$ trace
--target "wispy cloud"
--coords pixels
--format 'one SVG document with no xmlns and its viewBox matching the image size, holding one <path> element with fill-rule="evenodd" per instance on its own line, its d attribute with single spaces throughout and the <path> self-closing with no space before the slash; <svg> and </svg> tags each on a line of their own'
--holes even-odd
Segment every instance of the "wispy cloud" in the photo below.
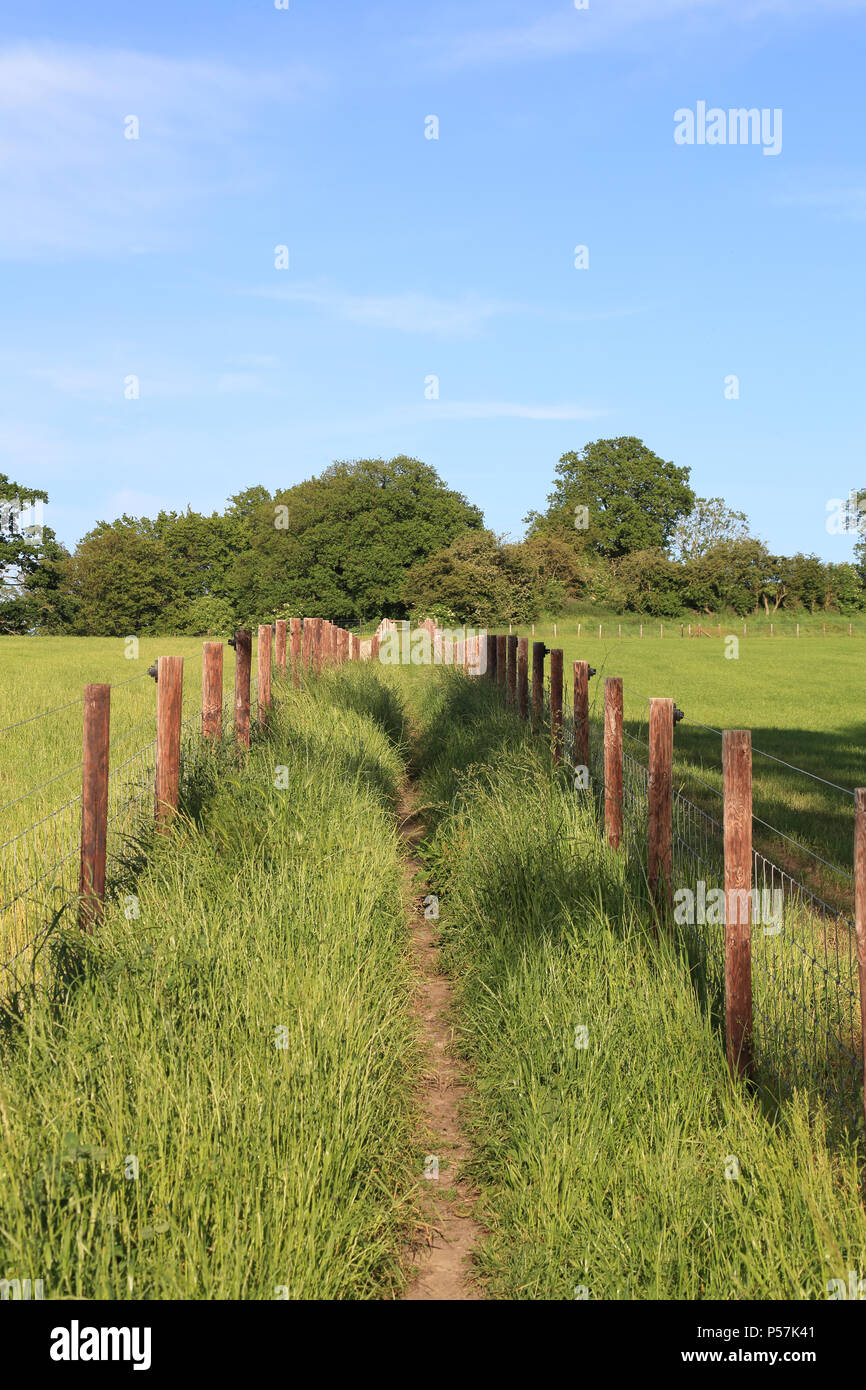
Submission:
<svg viewBox="0 0 866 1390">
<path fill-rule="evenodd" d="M 793 206 L 825 213 L 836 221 L 866 221 L 866 184 L 826 183 L 811 185 L 804 183 L 799 187 L 777 193 L 775 201 L 782 206 Z"/>
<path fill-rule="evenodd" d="M 333 287 L 304 283 L 304 284 L 255 289 L 249 292 L 257 297 L 313 306 L 346 321 L 403 333 L 438 334 L 445 336 L 473 336 L 482 331 L 494 316 L 510 311 L 514 307 L 500 301 L 471 293 L 451 300 L 410 291 L 393 294 L 358 294 Z"/>
<path fill-rule="evenodd" d="M 289 64 L 278 73 L 239 69 L 227 63 L 173 58 L 129 51 L 18 44 L 0 48 L 0 178 L 4 213 L 0 226 L 0 255 L 17 258 L 78 254 L 119 255 L 163 248 L 179 235 L 178 220 L 165 214 L 254 187 L 271 174 L 250 162 L 247 133 L 274 104 L 295 102 L 320 84 L 320 76 L 302 64 Z M 125 137 L 128 116 L 139 118 L 138 140 Z"/>
<path fill-rule="evenodd" d="M 430 403 L 429 410 L 424 414 L 418 413 L 418 419 L 439 419 L 453 421 L 509 419 L 519 419 L 541 421 L 587 420 L 597 418 L 607 412 L 568 404 L 562 405 L 542 406 L 503 402 L 440 402 Z"/>
<path fill-rule="evenodd" d="M 720 22 L 726 25 L 752 24 L 767 16 L 777 23 L 819 13 L 855 11 L 866 8 L 866 0 L 605 0 L 604 4 L 593 0 L 588 9 L 578 10 L 563 0 L 561 7 L 524 25 L 476 27 L 455 33 L 453 28 L 438 39 L 430 36 L 414 41 L 417 53 L 432 53 L 435 64 L 451 69 L 527 60 L 540 60 L 618 44 L 643 42 L 643 32 L 654 34 L 664 21 L 693 21 L 697 27 L 704 18 L 711 19 L 716 30 Z"/>
<path fill-rule="evenodd" d="M 604 417 L 608 409 L 572 403 L 547 404 L 495 401 L 440 401 L 407 405 L 397 405 L 366 417 L 342 419 L 311 423 L 307 430 L 319 439 L 345 433 L 360 437 L 396 430 L 458 422 L 513 420 L 537 422 L 587 421 Z"/>
<path fill-rule="evenodd" d="M 645 312 L 644 307 L 602 308 L 585 310 L 543 306 L 504 300 L 472 292 L 451 298 L 442 298 L 419 292 L 405 291 L 392 294 L 360 294 L 337 287 L 319 284 L 303 283 L 252 289 L 246 292 L 256 297 L 289 303 L 309 305 L 344 321 L 401 333 L 439 335 L 445 337 L 474 337 L 483 332 L 494 318 L 509 315 L 525 315 L 569 322 L 584 322 L 614 320 Z"/>
</svg>

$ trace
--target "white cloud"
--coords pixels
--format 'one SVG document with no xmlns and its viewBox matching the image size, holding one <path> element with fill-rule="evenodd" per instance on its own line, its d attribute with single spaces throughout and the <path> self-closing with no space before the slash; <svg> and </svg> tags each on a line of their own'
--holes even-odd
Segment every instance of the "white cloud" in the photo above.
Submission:
<svg viewBox="0 0 866 1390">
<path fill-rule="evenodd" d="M 409 290 L 389 295 L 359 294 L 336 287 L 306 282 L 247 291 L 254 296 L 277 301 L 310 305 L 345 321 L 402 333 L 439 335 L 449 337 L 473 337 L 482 332 L 494 318 L 506 315 L 527 315 L 568 322 L 588 322 L 614 320 L 645 312 L 644 307 L 574 310 L 511 302 L 470 292 L 451 300 Z"/>
<path fill-rule="evenodd" d="M 805 185 L 777 194 L 776 202 L 784 206 L 794 206 L 826 213 L 836 220 L 847 221 L 866 221 L 866 185 L 826 184 L 822 187 Z"/>
<path fill-rule="evenodd" d="M 239 138 L 260 120 L 263 109 L 302 98 L 321 81 L 316 74 L 298 63 L 278 72 L 242 71 L 226 63 L 174 58 L 135 52 L 25 44 L 0 46 L 0 184 L 4 214 L 0 226 L 0 254 L 10 258 L 43 258 L 80 254 L 123 255 L 163 249 L 180 235 L 174 213 L 219 196 L 252 190 L 272 175 L 250 162 L 249 143 Z M 139 139 L 124 138 L 126 117 L 139 117 Z"/>
<path fill-rule="evenodd" d="M 417 418 L 455 420 L 487 420 L 508 418 L 543 421 L 584 420 L 596 418 L 607 412 L 571 405 L 539 406 L 500 402 L 440 402 L 430 402 L 429 410 L 423 418 L 420 414 Z"/>
<path fill-rule="evenodd" d="M 749 24 L 770 16 L 775 23 L 822 13 L 857 11 L 866 7 L 866 0 L 603 0 L 591 0 L 589 9 L 577 11 L 567 0 L 561 0 L 561 7 L 523 26 L 477 28 L 437 39 L 428 36 L 415 42 L 416 50 L 432 52 L 437 63 L 450 69 L 530 59 L 554 58 L 573 52 L 643 41 L 642 31 L 652 34 L 666 20 L 677 22 L 711 20 L 716 35 L 720 25 Z"/>
<path fill-rule="evenodd" d="M 510 311 L 513 306 L 472 293 L 450 300 L 410 291 L 389 295 L 361 295 L 331 287 L 306 283 L 297 285 L 250 291 L 257 297 L 310 305 L 350 322 L 400 332 L 454 336 L 473 336 L 482 330 L 495 315 Z"/>
</svg>

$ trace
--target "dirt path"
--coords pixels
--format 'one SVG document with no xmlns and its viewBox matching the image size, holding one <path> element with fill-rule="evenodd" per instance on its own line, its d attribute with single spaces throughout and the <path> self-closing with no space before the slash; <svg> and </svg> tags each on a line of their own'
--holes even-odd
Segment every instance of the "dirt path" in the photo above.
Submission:
<svg viewBox="0 0 866 1390">
<path fill-rule="evenodd" d="M 407 787 L 400 802 L 401 832 L 409 852 L 407 870 L 414 909 L 411 930 L 418 982 L 416 1012 L 422 1026 L 427 1056 L 421 1103 L 425 1121 L 428 1171 L 436 1172 L 434 1160 L 438 1161 L 438 1177 L 422 1178 L 421 1204 L 426 1224 L 419 1229 L 410 1257 L 410 1281 L 402 1298 L 407 1301 L 447 1301 L 478 1300 L 481 1296 L 473 1282 L 470 1254 L 482 1231 L 471 1215 L 474 1194 L 468 1185 L 457 1177 L 457 1169 L 469 1152 L 463 1135 L 459 1111 L 466 1088 L 453 1049 L 453 1030 L 448 1020 L 453 996 L 449 981 L 438 973 L 437 922 L 425 917 L 424 899 L 427 895 L 421 861 L 410 852 L 423 832 L 413 810 L 413 791 Z"/>
</svg>

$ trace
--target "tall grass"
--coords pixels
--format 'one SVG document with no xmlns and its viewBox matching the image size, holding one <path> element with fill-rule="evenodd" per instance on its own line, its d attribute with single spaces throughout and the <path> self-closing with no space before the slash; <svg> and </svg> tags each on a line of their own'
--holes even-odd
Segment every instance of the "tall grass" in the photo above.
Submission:
<svg viewBox="0 0 866 1390">
<path fill-rule="evenodd" d="M 822 1112 L 798 1093 L 771 1122 L 755 1098 L 729 1081 L 720 1040 L 698 1003 L 685 961 L 672 947 L 654 940 L 621 858 L 602 845 L 588 801 L 550 771 L 546 755 L 486 691 L 454 678 L 418 691 L 425 734 L 419 743 L 419 765 L 430 825 L 426 849 L 432 882 L 438 895 L 446 960 L 456 983 L 458 1035 L 475 1083 L 469 1114 L 475 1149 L 470 1175 L 480 1188 L 479 1213 L 489 1231 L 477 1259 L 489 1296 L 522 1299 L 825 1299 L 827 1280 L 866 1269 L 866 1219 L 859 1198 L 858 1152 L 852 1142 L 829 1144 Z"/>
<path fill-rule="evenodd" d="M 46 1298 L 137 1299 L 367 1298 L 392 1295 L 401 1285 L 399 1251 L 410 1213 L 413 1168 L 412 1088 L 417 1070 L 403 910 L 402 867 L 393 809 L 404 766 L 401 713 L 394 694 L 370 672 L 349 668 L 301 691 L 281 690 L 270 736 L 254 744 L 243 767 L 226 754 L 197 807 L 153 853 L 131 892 L 111 904 L 96 938 L 83 944 L 74 933 L 59 938 L 56 989 L 7 1022 L 0 1058 L 0 1278 L 42 1278 Z"/>
</svg>

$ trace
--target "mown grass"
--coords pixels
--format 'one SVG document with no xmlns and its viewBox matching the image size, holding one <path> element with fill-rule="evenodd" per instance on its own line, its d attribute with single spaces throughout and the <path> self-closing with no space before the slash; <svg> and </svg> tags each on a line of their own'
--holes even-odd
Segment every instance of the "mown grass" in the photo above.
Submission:
<svg viewBox="0 0 866 1390">
<path fill-rule="evenodd" d="M 216 755 L 221 765 L 199 770 L 198 811 L 156 845 L 132 889 L 111 903 L 98 933 L 89 943 L 73 932 L 57 936 L 54 983 L 7 1020 L 0 1043 L 0 1277 L 42 1279 L 48 1299 L 316 1299 L 390 1297 L 401 1287 L 400 1248 L 411 1214 L 414 1171 L 412 1090 L 418 1067 L 404 926 L 402 864 L 393 810 L 404 765 L 402 713 L 394 693 L 372 672 L 349 668 L 300 691 L 280 690 L 270 735 L 257 741 L 241 767 L 229 747 Z"/>
<path fill-rule="evenodd" d="M 468 1117 L 475 1144 L 470 1174 L 480 1190 L 479 1213 L 489 1232 L 478 1253 L 478 1269 L 489 1297 L 520 1299 L 823 1299 L 829 1280 L 866 1267 L 866 1220 L 859 1193 L 858 1151 L 853 1141 L 828 1136 L 820 1105 L 799 1092 L 770 1120 L 756 1098 L 729 1081 L 720 1038 L 699 1003 L 685 960 L 670 944 L 655 942 L 623 857 L 604 848 L 589 800 L 551 773 L 545 752 L 520 729 L 490 689 L 453 677 L 416 690 L 424 733 L 418 744 L 418 767 L 429 823 L 426 853 L 440 911 L 445 956 L 456 986 L 458 1036 L 474 1082 Z"/>
</svg>

